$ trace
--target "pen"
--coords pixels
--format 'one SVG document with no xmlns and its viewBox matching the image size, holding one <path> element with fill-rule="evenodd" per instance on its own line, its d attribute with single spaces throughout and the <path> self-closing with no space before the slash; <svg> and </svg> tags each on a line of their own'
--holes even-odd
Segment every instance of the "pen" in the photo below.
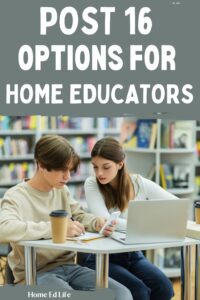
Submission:
<svg viewBox="0 0 200 300">
<path fill-rule="evenodd" d="M 74 221 L 76 220 L 72 217 L 69 218 L 73 221 Z M 85 234 L 85 231 L 80 234 L 81 236 Z"/>
</svg>

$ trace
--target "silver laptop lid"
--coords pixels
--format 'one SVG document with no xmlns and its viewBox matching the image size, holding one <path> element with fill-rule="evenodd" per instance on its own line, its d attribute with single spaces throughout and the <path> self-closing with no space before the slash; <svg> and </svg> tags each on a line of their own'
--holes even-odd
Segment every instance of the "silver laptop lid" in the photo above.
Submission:
<svg viewBox="0 0 200 300">
<path fill-rule="evenodd" d="M 136 243 L 148 243 L 161 242 L 180 241 L 184 239 L 186 231 L 187 218 L 188 218 L 189 199 L 171 199 L 169 200 L 158 200 L 130 201 L 129 203 L 127 223 L 127 231 L 125 243 L 129 244 Z"/>
</svg>

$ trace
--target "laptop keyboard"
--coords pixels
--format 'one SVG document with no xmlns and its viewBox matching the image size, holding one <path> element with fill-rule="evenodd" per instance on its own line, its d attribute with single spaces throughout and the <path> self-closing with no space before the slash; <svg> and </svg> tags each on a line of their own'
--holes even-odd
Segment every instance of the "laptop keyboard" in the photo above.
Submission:
<svg viewBox="0 0 200 300">
<path fill-rule="evenodd" d="M 114 237 L 123 241 L 127 240 L 126 239 L 126 233 L 124 232 L 113 232 L 112 236 L 113 234 L 113 238 Z"/>
</svg>

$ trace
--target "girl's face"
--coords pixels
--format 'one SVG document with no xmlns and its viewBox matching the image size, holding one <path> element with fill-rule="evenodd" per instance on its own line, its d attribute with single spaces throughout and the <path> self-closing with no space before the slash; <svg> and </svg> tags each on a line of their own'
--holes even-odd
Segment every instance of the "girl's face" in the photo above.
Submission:
<svg viewBox="0 0 200 300">
<path fill-rule="evenodd" d="M 101 184 L 108 184 L 108 183 L 114 186 L 117 181 L 117 176 L 118 172 L 123 166 L 124 162 L 116 163 L 115 162 L 111 160 L 105 159 L 99 156 L 97 156 L 92 158 L 92 162 L 94 170 L 96 177 Z"/>
</svg>

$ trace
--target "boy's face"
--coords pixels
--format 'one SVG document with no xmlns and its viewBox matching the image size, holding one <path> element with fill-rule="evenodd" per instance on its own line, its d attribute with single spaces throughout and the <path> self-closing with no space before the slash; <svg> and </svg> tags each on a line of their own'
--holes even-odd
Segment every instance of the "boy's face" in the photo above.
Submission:
<svg viewBox="0 0 200 300">
<path fill-rule="evenodd" d="M 63 188 L 70 179 L 71 177 L 70 173 L 72 168 L 71 164 L 67 166 L 65 170 L 53 170 L 49 171 L 46 169 L 42 169 L 42 172 L 45 185 L 49 188 L 47 189 L 58 188 Z"/>
</svg>

